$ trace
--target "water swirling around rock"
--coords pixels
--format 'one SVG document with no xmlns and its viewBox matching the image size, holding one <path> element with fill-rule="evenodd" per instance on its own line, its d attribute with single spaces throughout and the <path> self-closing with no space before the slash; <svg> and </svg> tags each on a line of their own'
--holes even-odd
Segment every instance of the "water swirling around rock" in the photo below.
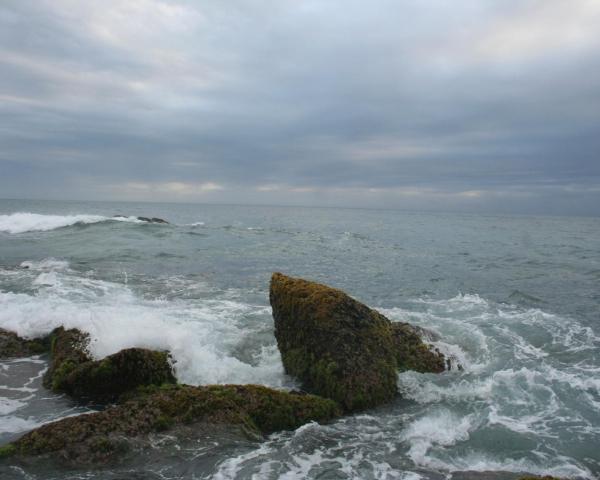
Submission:
<svg viewBox="0 0 600 480">
<path fill-rule="evenodd" d="M 193 385 L 255 382 L 273 387 L 298 388 L 297 381 L 285 375 L 275 341 L 267 288 L 271 271 L 285 271 L 333 285 L 376 308 L 393 321 L 413 323 L 441 334 L 433 344 L 464 367 L 441 375 L 404 372 L 397 377 L 402 396 L 391 404 L 325 425 L 309 424 L 295 431 L 274 434 L 265 442 L 242 441 L 226 432 L 213 432 L 211 444 L 157 435 L 149 452 L 97 475 L 91 472 L 57 472 L 42 466 L 0 466 L 1 478 L 114 478 L 135 475 L 145 478 L 274 478 L 286 477 L 438 479 L 464 470 L 522 472 L 593 479 L 599 475 L 600 375 L 597 274 L 600 269 L 600 221 L 593 219 L 420 214 L 381 211 L 240 207 L 2 201 L 0 216 L 26 211 L 41 215 L 154 216 L 170 220 L 170 226 L 111 221 L 16 233 L 0 230 L 0 327 L 33 337 L 63 325 L 90 331 L 93 357 L 101 358 L 131 346 L 171 350 L 179 380 Z M 0 363 L 0 442 L 5 443 L 40 424 L 90 409 L 43 390 L 40 381 L 47 363 L 43 355 Z"/>
</svg>

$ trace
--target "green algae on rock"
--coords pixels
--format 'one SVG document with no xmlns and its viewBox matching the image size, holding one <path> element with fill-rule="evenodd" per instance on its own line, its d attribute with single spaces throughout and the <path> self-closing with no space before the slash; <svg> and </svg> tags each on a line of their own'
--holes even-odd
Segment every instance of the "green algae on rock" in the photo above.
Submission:
<svg viewBox="0 0 600 480">
<path fill-rule="evenodd" d="M 82 363 L 62 378 L 59 386 L 60 390 L 76 398 L 88 398 L 102 402 L 108 402 L 116 400 L 119 396 L 126 392 L 143 385 L 157 385 L 175 383 L 176 379 L 173 373 L 168 352 L 151 350 L 140 348 L 128 348 L 120 351 L 101 360 Z"/>
<path fill-rule="evenodd" d="M 430 346 L 423 342 L 417 328 L 407 323 L 392 323 L 392 331 L 397 367 L 401 371 L 412 370 L 423 373 L 429 372 L 440 373 L 444 371 L 448 365 L 444 355 L 437 350 L 432 350 Z"/>
<path fill-rule="evenodd" d="M 159 387 L 142 387 L 128 401 L 99 412 L 71 417 L 41 426 L 5 447 L 5 456 L 24 457 L 49 454 L 68 463 L 79 464 L 102 463 L 125 453 L 135 442 L 149 433 L 165 431 L 184 425 L 193 426 L 197 424 L 234 425 L 253 435 L 267 434 L 279 430 L 294 429 L 311 421 L 327 421 L 340 415 L 340 409 L 333 401 L 312 395 L 280 391 L 257 385 L 217 385 L 196 387 L 184 385 L 166 385 Z"/>
<path fill-rule="evenodd" d="M 44 384 L 55 391 L 66 393 L 77 398 L 84 398 L 102 402 L 112 402 L 124 393 L 143 385 L 157 385 L 176 382 L 168 353 L 140 348 L 131 348 L 122 350 L 101 360 L 92 360 L 87 350 L 89 345 L 89 335 L 76 329 L 66 330 L 60 327 L 52 332 L 51 365 L 44 379 Z"/>
<path fill-rule="evenodd" d="M 16 333 L 0 328 L 0 359 L 4 359 L 18 357 L 22 357 L 41 354 L 47 352 L 49 349 L 49 341 L 48 337 L 30 339 L 26 339 L 18 336 Z"/>
<path fill-rule="evenodd" d="M 50 350 L 51 358 L 50 366 L 43 379 L 44 386 L 55 391 L 62 391 L 65 378 L 79 366 L 83 363 L 93 361 L 88 352 L 89 342 L 89 334 L 82 332 L 77 329 L 71 329 L 67 330 L 62 327 L 58 327 L 49 334 L 51 346 Z"/>
<path fill-rule="evenodd" d="M 286 276 L 280 273 L 274 273 L 271 280 L 270 297 L 275 325 L 275 334 L 286 372 L 299 378 L 308 391 L 336 400 L 347 412 L 372 407 L 389 401 L 396 395 L 396 362 L 390 322 L 377 312 L 356 301 L 341 291 L 324 285 Z"/>
<path fill-rule="evenodd" d="M 341 291 L 321 284 L 273 273 L 270 287 L 270 298 L 275 324 L 275 334 L 286 372 L 300 379 L 308 391 L 336 400 L 347 411 L 354 411 L 379 405 L 391 401 L 397 392 L 397 369 L 413 369 L 423 372 L 439 372 L 444 370 L 444 356 L 438 352 L 431 352 L 412 328 L 396 327 L 380 313 L 353 299 Z"/>
</svg>

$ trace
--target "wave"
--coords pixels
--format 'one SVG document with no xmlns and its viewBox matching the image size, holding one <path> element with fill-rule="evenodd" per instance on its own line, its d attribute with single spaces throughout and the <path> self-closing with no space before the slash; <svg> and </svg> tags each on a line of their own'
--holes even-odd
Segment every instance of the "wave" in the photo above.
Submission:
<svg viewBox="0 0 600 480">
<path fill-rule="evenodd" d="M 231 291 L 216 293 L 212 299 L 179 298 L 170 300 L 159 298 L 148 299 L 140 296 L 127 285 L 91 278 L 70 269 L 58 260 L 48 259 L 41 262 L 29 262 L 33 268 L 20 271 L 23 276 L 30 276 L 32 293 L 0 292 L 0 326 L 29 338 L 42 335 L 61 325 L 67 328 L 79 328 L 90 333 L 92 339 L 91 352 L 95 358 L 101 358 L 128 347 L 141 347 L 170 350 L 175 361 L 176 375 L 181 382 L 192 384 L 237 383 L 260 383 L 277 387 L 295 385 L 284 374 L 279 354 L 274 340 L 266 345 L 262 337 L 265 326 L 264 317 L 270 316 L 270 308 L 264 305 L 253 305 L 233 296 Z M 251 350 L 242 357 L 237 351 L 249 345 Z"/>
<path fill-rule="evenodd" d="M 25 212 L 19 212 L 6 215 L 0 215 L 0 232 L 15 234 L 38 231 L 48 231 L 79 224 L 90 224 L 113 221 L 136 223 L 146 223 L 136 217 L 108 217 L 104 216 L 87 214 L 67 215 L 50 215 Z"/>
</svg>

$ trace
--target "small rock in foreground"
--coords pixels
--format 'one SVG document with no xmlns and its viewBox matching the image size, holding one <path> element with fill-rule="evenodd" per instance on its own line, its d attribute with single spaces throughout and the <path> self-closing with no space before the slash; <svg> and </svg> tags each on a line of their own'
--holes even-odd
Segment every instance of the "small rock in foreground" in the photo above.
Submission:
<svg viewBox="0 0 600 480">
<path fill-rule="evenodd" d="M 176 382 L 168 352 L 156 351 L 140 348 L 131 348 L 122 350 L 101 360 L 93 360 L 88 352 L 89 336 L 76 329 L 66 330 L 60 327 L 52 332 L 51 365 L 44 378 L 45 385 L 55 391 L 66 393 L 76 398 L 87 399 L 103 403 L 115 401 L 119 396 L 140 386 L 159 385 Z"/>
</svg>

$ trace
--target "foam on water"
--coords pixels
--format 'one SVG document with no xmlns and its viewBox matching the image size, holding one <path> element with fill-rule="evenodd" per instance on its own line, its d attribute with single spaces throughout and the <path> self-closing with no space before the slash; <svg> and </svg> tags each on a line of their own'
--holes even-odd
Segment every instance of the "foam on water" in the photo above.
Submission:
<svg viewBox="0 0 600 480">
<path fill-rule="evenodd" d="M 392 411 L 347 417 L 328 425 L 309 424 L 295 431 L 272 435 L 268 441 L 221 461 L 213 478 L 296 478 L 329 475 L 342 477 L 417 480 L 428 470 L 444 474 L 463 470 L 527 472 L 594 479 L 594 473 L 566 453 L 562 437 L 569 433 L 569 448 L 585 448 L 600 435 L 596 420 L 600 407 L 600 368 L 585 354 L 576 363 L 562 360 L 576 353 L 589 353 L 600 347 L 600 339 L 593 330 L 572 318 L 507 304 L 498 304 L 475 295 L 458 295 L 445 300 L 418 298 L 401 307 L 382 310 L 391 320 L 409 322 L 435 331 L 442 339 L 431 343 L 463 367 L 440 375 L 405 372 L 397 376 L 403 404 L 390 406 Z M 185 383 L 260 383 L 277 387 L 293 385 L 284 372 L 271 330 L 271 313 L 267 302 L 248 302 L 249 292 L 211 289 L 210 283 L 175 276 L 165 280 L 160 296 L 145 295 L 136 286 L 96 278 L 92 272 L 77 272 L 61 259 L 23 262 L 20 269 L 3 270 L 28 281 L 32 290 L 27 293 L 0 291 L 0 326 L 32 338 L 60 325 L 80 328 L 92 334 L 91 352 L 97 359 L 131 345 L 171 350 L 178 378 Z M 0 405 L 4 428 L 13 433 L 47 420 L 19 414 L 29 401 L 29 386 L 21 386 L 20 397 L 12 397 Z M 269 341 L 260 340 L 266 331 Z"/>
<path fill-rule="evenodd" d="M 135 217 L 109 217 L 97 215 L 84 214 L 70 215 L 48 215 L 25 212 L 18 212 L 7 215 L 0 215 L 0 232 L 6 232 L 12 234 L 16 234 L 37 231 L 48 231 L 77 224 L 90 224 L 108 221 L 114 221 L 138 223 L 144 223 Z"/>
<path fill-rule="evenodd" d="M 476 427 L 473 415 L 459 416 L 445 409 L 439 409 L 420 418 L 409 424 L 400 435 L 402 440 L 410 444 L 408 455 L 416 465 L 428 465 L 430 459 L 427 454 L 430 449 L 435 445 L 446 447 L 454 445 L 458 442 L 465 441 L 469 438 L 469 432 Z"/>
<path fill-rule="evenodd" d="M 403 399 L 414 402 L 386 415 L 349 417 L 329 425 L 309 424 L 291 434 L 278 434 L 256 449 L 231 458 L 221 463 L 217 478 L 255 477 L 266 478 L 308 477 L 397 478 L 410 473 L 417 478 L 424 470 L 445 473 L 469 470 L 517 472 L 594 479 L 594 473 L 578 461 L 562 453 L 566 449 L 583 449 L 594 443 L 600 432 L 595 420 L 600 404 L 600 368 L 583 360 L 568 366 L 561 362 L 561 356 L 599 347 L 598 338 L 592 330 L 574 319 L 551 314 L 540 310 L 493 303 L 476 295 L 459 295 L 447 300 L 415 299 L 416 309 L 393 308 L 381 311 L 394 320 L 407 321 L 433 330 L 445 340 L 433 343 L 445 353 L 454 356 L 464 368 L 439 375 L 404 372 L 399 375 L 399 386 Z M 567 448 L 562 439 L 566 432 L 572 437 Z"/>
<path fill-rule="evenodd" d="M 278 351 L 274 343 L 256 345 L 249 360 L 243 361 L 235 356 L 236 347 L 257 332 L 245 324 L 250 320 L 270 317 L 270 309 L 264 305 L 253 305 L 231 297 L 231 292 L 222 293 L 211 299 L 180 299 L 171 301 L 153 298 L 144 298 L 134 292 L 127 285 L 95 279 L 72 271 L 62 263 L 51 259 L 35 264 L 30 262 L 30 270 L 23 271 L 23 275 L 33 275 L 34 294 L 0 292 L 0 326 L 29 338 L 42 335 L 61 325 L 67 328 L 79 328 L 90 333 L 92 340 L 90 348 L 94 357 L 101 358 L 127 347 L 135 346 L 169 350 L 174 358 L 176 373 L 181 381 L 192 384 L 223 383 L 260 383 L 275 386 L 294 385 L 284 374 Z"/>
</svg>

